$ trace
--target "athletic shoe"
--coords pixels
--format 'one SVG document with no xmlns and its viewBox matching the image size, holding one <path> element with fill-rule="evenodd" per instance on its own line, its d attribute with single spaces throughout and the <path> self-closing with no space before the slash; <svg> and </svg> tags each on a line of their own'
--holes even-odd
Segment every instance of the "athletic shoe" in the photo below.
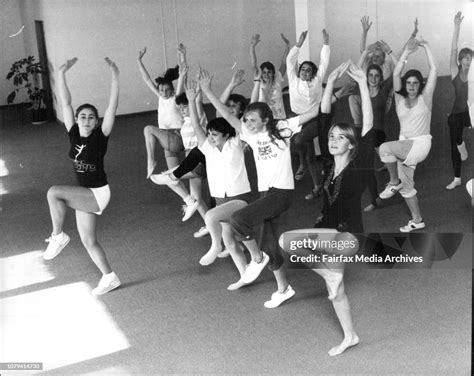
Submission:
<svg viewBox="0 0 474 376">
<path fill-rule="evenodd" d="M 322 195 L 323 192 L 322 187 L 318 188 L 316 187 L 312 189 L 310 193 L 308 193 L 305 197 L 306 200 L 310 200 L 314 199 L 319 196 Z"/>
<path fill-rule="evenodd" d="M 92 295 L 102 295 L 120 286 L 121 283 L 117 275 L 113 272 L 110 273 L 102 276 L 101 280 L 99 282 L 98 286 L 94 289 L 92 291 Z"/>
<path fill-rule="evenodd" d="M 209 235 L 209 229 L 208 231 L 207 227 L 203 226 L 197 231 L 193 234 L 194 238 L 199 238 L 203 237 L 207 235 Z"/>
<path fill-rule="evenodd" d="M 70 241 L 70 237 L 66 233 L 62 232 L 61 234 L 55 235 L 51 235 L 51 237 L 45 240 L 48 244 L 47 248 L 43 254 L 43 260 L 51 260 L 57 256 L 65 247 Z"/>
<path fill-rule="evenodd" d="M 307 169 L 303 167 L 300 166 L 297 171 L 295 175 L 295 180 L 299 181 L 302 180 L 305 175 L 307 171 Z"/>
<path fill-rule="evenodd" d="M 194 199 L 182 207 L 183 215 L 182 221 L 184 222 L 185 221 L 192 217 L 192 216 L 196 211 L 198 207 L 199 203 L 197 200 Z"/>
<path fill-rule="evenodd" d="M 244 283 L 248 284 L 251 283 L 256 280 L 267 264 L 268 264 L 269 260 L 269 256 L 264 252 L 262 252 L 262 260 L 258 263 L 252 260 L 248 265 L 241 279 Z"/>
<path fill-rule="evenodd" d="M 151 175 L 150 180 L 154 183 L 158 185 L 175 185 L 179 183 L 179 179 L 172 179 L 171 174 L 172 173 L 165 172 L 164 173 Z"/>
<path fill-rule="evenodd" d="M 265 302 L 264 305 L 267 308 L 275 308 L 279 306 L 285 301 L 291 298 L 295 295 L 295 292 L 289 284 L 287 288 L 284 292 L 275 291 L 277 292 L 273 293 L 270 300 Z"/>
<path fill-rule="evenodd" d="M 424 228 L 425 227 L 425 223 L 422 221 L 418 223 L 414 222 L 413 220 L 409 220 L 408 224 L 400 228 L 400 231 L 405 233 Z"/>
<path fill-rule="evenodd" d="M 379 195 L 380 198 L 383 199 L 387 199 L 393 196 L 402 188 L 402 184 L 400 180 L 398 184 L 387 183 L 385 188 Z"/>
<path fill-rule="evenodd" d="M 449 184 L 446 187 L 447 190 L 451 190 L 461 185 L 461 179 L 455 177 L 453 181 Z"/>
<path fill-rule="evenodd" d="M 216 256 L 219 258 L 225 258 L 230 256 L 230 251 L 226 249 L 225 249 Z"/>
</svg>

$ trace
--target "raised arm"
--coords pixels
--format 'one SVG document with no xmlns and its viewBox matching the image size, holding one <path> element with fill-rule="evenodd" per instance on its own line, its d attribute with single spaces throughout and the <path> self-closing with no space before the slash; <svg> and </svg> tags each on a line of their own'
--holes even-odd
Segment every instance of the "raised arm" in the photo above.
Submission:
<svg viewBox="0 0 474 376">
<path fill-rule="evenodd" d="M 450 66 L 451 77 L 453 80 L 458 73 L 458 48 L 457 48 L 460 30 L 460 26 L 464 17 L 462 16 L 462 12 L 457 12 L 454 18 L 454 30 L 453 34 L 451 47 Z"/>
<path fill-rule="evenodd" d="M 394 91 L 397 92 L 401 90 L 402 84 L 401 78 L 401 74 L 403 70 L 407 59 L 409 55 L 415 51 L 419 47 L 415 38 L 411 36 L 405 45 L 403 50 L 394 69 L 393 74 L 393 83 Z"/>
<path fill-rule="evenodd" d="M 373 113 L 371 100 L 367 83 L 366 73 L 356 65 L 352 64 L 347 72 L 348 75 L 356 81 L 359 87 L 361 96 L 362 118 L 362 137 L 373 127 Z"/>
<path fill-rule="evenodd" d="M 362 54 L 366 49 L 366 43 L 368 32 L 372 24 L 373 23 L 369 21 L 369 17 L 364 15 L 361 19 L 362 33 L 360 45 L 360 53 Z"/>
<path fill-rule="evenodd" d="M 255 34 L 251 36 L 250 49 L 251 64 L 253 69 L 257 69 L 258 67 L 257 59 L 256 54 L 256 46 L 260 41 L 260 34 Z"/>
<path fill-rule="evenodd" d="M 254 76 L 253 80 L 254 84 L 251 95 L 250 103 L 253 103 L 258 101 L 260 88 L 261 78 L 262 72 L 261 70 L 258 66 L 254 71 Z"/>
<path fill-rule="evenodd" d="M 194 81 L 187 81 L 185 87 L 186 96 L 188 100 L 190 113 L 191 124 L 193 128 L 196 135 L 198 141 L 198 145 L 201 146 L 206 140 L 206 135 L 200 124 L 199 116 L 198 111 L 196 106 L 196 102 L 198 95 L 198 84 Z"/>
<path fill-rule="evenodd" d="M 183 66 L 187 66 L 186 48 L 184 44 L 179 42 L 177 50 L 178 62 L 179 67 Z"/>
<path fill-rule="evenodd" d="M 144 65 L 142 60 L 144 55 L 145 55 L 147 50 L 145 46 L 144 49 L 140 51 L 139 50 L 138 60 L 137 58 L 140 73 L 141 73 L 142 78 L 145 83 L 153 93 L 157 96 L 159 96 L 159 92 L 158 89 L 154 83 Z"/>
<path fill-rule="evenodd" d="M 474 64 L 471 63 L 468 74 L 468 105 L 474 105 Z M 473 125 L 474 123 L 474 119 L 472 119 L 471 121 Z"/>
<path fill-rule="evenodd" d="M 179 73 L 177 87 L 175 93 L 176 96 L 180 95 L 180 94 L 184 93 L 185 90 L 184 85 L 187 78 L 188 68 L 188 66 L 186 65 L 181 65 L 183 66 L 179 66 Z"/>
<path fill-rule="evenodd" d="M 64 124 L 68 132 L 75 122 L 74 115 L 74 111 L 71 102 L 71 97 L 66 81 L 65 73 L 77 62 L 78 58 L 72 58 L 74 59 L 67 60 L 65 64 L 61 65 L 58 72 L 58 92 L 60 103 L 62 108 Z"/>
<path fill-rule="evenodd" d="M 240 134 L 242 130 L 241 120 L 231 114 L 229 108 L 222 102 L 219 99 L 211 89 L 211 84 L 212 78 L 206 70 L 200 69 L 198 77 L 198 82 L 203 92 L 216 109 L 222 116 L 225 119 L 229 122 L 231 126 L 235 128 Z"/>
<path fill-rule="evenodd" d="M 379 40 L 379 45 L 384 53 L 391 59 L 393 65 L 394 67 L 397 63 L 398 59 L 397 60 L 397 55 L 394 53 L 392 49 L 385 41 L 381 40 L 380 42 Z M 387 79 L 389 77 L 384 77 L 384 79 Z"/>
<path fill-rule="evenodd" d="M 287 67 L 288 79 L 290 80 L 295 79 L 298 75 L 298 62 L 299 50 L 303 44 L 306 38 L 308 31 L 303 31 L 300 36 L 298 41 L 294 47 L 290 49 L 289 53 L 288 53 L 286 61 L 287 61 Z"/>
<path fill-rule="evenodd" d="M 337 79 L 341 78 L 348 68 L 351 60 L 349 60 L 341 64 L 330 73 L 327 80 L 326 86 L 324 90 L 320 106 L 321 106 L 321 113 L 329 114 L 331 111 L 332 100 L 335 83 Z"/>
<path fill-rule="evenodd" d="M 425 40 L 418 41 L 419 46 L 424 48 L 428 62 L 429 68 L 429 72 L 425 87 L 424 87 L 422 95 L 427 106 L 430 110 L 432 108 L 432 104 L 433 96 L 437 81 L 437 69 L 435 60 L 431 50 L 428 44 Z"/>
<path fill-rule="evenodd" d="M 118 106 L 119 94 L 119 71 L 115 63 L 106 56 L 105 60 L 111 72 L 111 90 L 110 94 L 109 103 L 104 114 L 102 125 L 102 131 L 105 136 L 109 136 L 113 128 L 116 112 Z"/>
<path fill-rule="evenodd" d="M 323 46 L 320 53 L 320 61 L 318 70 L 317 75 L 321 80 L 323 80 L 328 68 L 329 64 L 330 55 L 329 42 L 329 35 L 325 29 L 322 30 L 323 38 Z"/>
<path fill-rule="evenodd" d="M 287 68 L 287 62 L 286 64 L 288 54 L 290 49 L 290 43 L 283 33 L 280 34 L 282 39 L 285 44 L 285 48 L 284 51 L 280 65 L 279 70 L 282 77 L 285 75 Z"/>
</svg>

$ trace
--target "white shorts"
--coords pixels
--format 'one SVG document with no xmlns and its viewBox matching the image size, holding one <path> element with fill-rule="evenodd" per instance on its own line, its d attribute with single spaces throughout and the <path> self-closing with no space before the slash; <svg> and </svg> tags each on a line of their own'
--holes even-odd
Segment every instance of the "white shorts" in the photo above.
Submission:
<svg viewBox="0 0 474 376">
<path fill-rule="evenodd" d="M 100 210 L 98 212 L 94 212 L 94 214 L 101 215 L 103 211 L 107 206 L 110 200 L 111 194 L 110 190 L 109 185 L 105 185 L 105 186 L 97 188 L 89 188 L 92 192 L 95 198 Z"/>
<path fill-rule="evenodd" d="M 431 148 L 431 140 L 432 136 L 430 135 L 421 136 L 408 139 L 413 141 L 413 145 L 408 153 L 406 158 L 403 162 L 406 166 L 415 167 L 419 163 L 426 159 L 428 155 Z"/>
</svg>

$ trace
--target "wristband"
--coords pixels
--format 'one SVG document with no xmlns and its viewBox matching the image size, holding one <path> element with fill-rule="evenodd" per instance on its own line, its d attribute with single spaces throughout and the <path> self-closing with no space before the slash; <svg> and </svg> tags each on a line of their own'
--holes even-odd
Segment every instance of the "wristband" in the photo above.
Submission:
<svg viewBox="0 0 474 376">
<path fill-rule="evenodd" d="M 392 50 L 391 50 L 386 53 L 389 55 L 392 53 Z"/>
</svg>

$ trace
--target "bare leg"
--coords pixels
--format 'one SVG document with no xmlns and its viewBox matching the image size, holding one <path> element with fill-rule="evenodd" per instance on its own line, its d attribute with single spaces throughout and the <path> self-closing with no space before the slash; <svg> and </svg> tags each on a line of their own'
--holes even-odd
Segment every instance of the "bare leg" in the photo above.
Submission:
<svg viewBox="0 0 474 376">
<path fill-rule="evenodd" d="M 146 126 L 144 129 L 144 133 L 147 155 L 147 179 L 151 176 L 156 165 L 155 154 L 156 141 L 158 140 L 160 144 L 163 149 L 167 148 L 169 143 L 169 138 L 170 136 L 167 131 L 154 126 Z M 179 165 L 179 157 L 175 156 L 169 156 L 169 154 L 166 158 L 166 162 L 169 169 L 170 169 Z"/>
<path fill-rule="evenodd" d="M 394 184 L 398 184 L 399 182 L 398 170 L 397 166 L 397 162 L 393 162 L 389 163 L 385 163 L 385 167 L 386 166 L 390 176 L 390 183 Z"/>
<path fill-rule="evenodd" d="M 276 280 L 279 293 L 280 292 L 284 292 L 288 289 L 289 283 L 286 276 L 286 271 L 284 266 L 283 265 L 278 269 L 273 271 L 274 276 Z"/>
<path fill-rule="evenodd" d="M 242 241 L 242 242 L 248 250 L 251 256 L 252 260 L 258 263 L 260 263 L 263 257 L 263 254 L 259 247 L 257 241 L 254 239 L 250 239 L 252 240 L 248 240 Z"/>
<path fill-rule="evenodd" d="M 410 211 L 412 216 L 413 222 L 418 223 L 422 221 L 421 210 L 420 212 L 419 202 L 416 195 L 414 196 L 409 198 L 405 198 L 405 200 Z"/>
<path fill-rule="evenodd" d="M 247 262 L 247 260 L 243 252 L 235 238 L 235 237 L 230 225 L 227 223 L 222 223 L 222 236 L 225 246 L 229 251 L 231 255 L 233 261 L 238 270 L 241 278 L 244 273 Z"/>
<path fill-rule="evenodd" d="M 190 193 L 192 197 L 196 199 L 199 203 L 197 210 L 203 219 L 204 220 L 205 220 L 205 216 L 208 210 L 207 206 L 202 198 L 202 179 L 198 178 L 193 178 L 189 180 L 190 184 Z"/>
<path fill-rule="evenodd" d="M 95 214 L 83 212 L 79 210 L 76 210 L 76 219 L 78 231 L 82 242 L 89 254 L 92 260 L 99 269 L 104 275 L 113 272 L 107 260 L 104 250 L 98 242 L 96 236 L 96 221 L 97 217 Z"/>
</svg>

